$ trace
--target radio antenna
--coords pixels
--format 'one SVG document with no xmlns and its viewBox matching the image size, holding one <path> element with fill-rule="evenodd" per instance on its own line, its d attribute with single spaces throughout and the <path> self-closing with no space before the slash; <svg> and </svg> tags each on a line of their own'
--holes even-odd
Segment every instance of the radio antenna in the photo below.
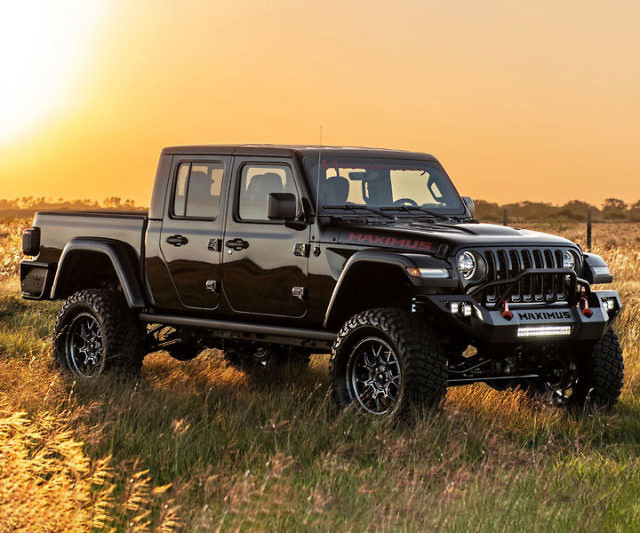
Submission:
<svg viewBox="0 0 640 533">
<path fill-rule="evenodd" d="M 319 217 L 319 208 L 320 186 L 320 172 L 321 160 L 322 142 L 323 126 L 321 123 L 320 127 L 319 136 L 318 163 L 317 168 L 316 191 L 316 201 L 315 212 L 316 220 L 318 223 Z"/>
</svg>

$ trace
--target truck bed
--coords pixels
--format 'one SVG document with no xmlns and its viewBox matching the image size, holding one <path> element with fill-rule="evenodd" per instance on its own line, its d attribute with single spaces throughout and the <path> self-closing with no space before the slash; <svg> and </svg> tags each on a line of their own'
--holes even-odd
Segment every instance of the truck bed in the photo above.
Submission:
<svg viewBox="0 0 640 533">
<path fill-rule="evenodd" d="M 143 256 L 144 238 L 148 216 L 147 212 L 113 211 L 45 211 L 36 213 L 33 225 L 41 229 L 41 240 L 42 246 L 38 260 L 53 263 L 57 262 L 65 245 L 75 238 L 86 237 L 112 239 L 123 242 L 131 246 L 139 260 Z"/>
</svg>

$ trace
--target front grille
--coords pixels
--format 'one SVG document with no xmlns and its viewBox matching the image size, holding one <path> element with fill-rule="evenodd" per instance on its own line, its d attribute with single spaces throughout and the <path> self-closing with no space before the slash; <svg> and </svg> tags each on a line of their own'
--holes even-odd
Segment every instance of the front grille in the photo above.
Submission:
<svg viewBox="0 0 640 533">
<path fill-rule="evenodd" d="M 484 283 L 497 282 L 514 278 L 525 270 L 530 271 L 528 275 L 524 275 L 505 298 L 511 303 L 526 303 L 568 301 L 571 284 L 564 273 L 542 273 L 536 274 L 536 270 L 549 269 L 563 269 L 563 256 L 566 249 L 541 247 L 513 248 L 494 248 L 475 250 L 486 260 L 487 274 Z M 495 305 L 503 294 L 508 283 L 483 288 L 478 286 L 476 297 L 483 303 L 489 306 Z"/>
</svg>

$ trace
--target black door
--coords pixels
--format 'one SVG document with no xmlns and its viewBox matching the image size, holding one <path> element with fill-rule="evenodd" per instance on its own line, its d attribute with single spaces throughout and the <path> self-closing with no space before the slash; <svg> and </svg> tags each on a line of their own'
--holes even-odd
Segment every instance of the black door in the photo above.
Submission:
<svg viewBox="0 0 640 533">
<path fill-rule="evenodd" d="M 307 308 L 306 304 L 309 228 L 299 231 L 286 227 L 282 221 L 269 220 L 267 216 L 269 194 L 273 192 L 290 192 L 298 197 L 298 208 L 301 212 L 300 192 L 294 167 L 287 159 L 267 158 L 257 161 L 251 158 L 236 158 L 229 207 L 224 239 L 223 268 L 223 292 L 233 312 L 292 317 L 304 317 Z"/>
<path fill-rule="evenodd" d="M 176 156 L 173 163 L 170 197 L 162 228 L 160 247 L 183 306 L 189 308 L 215 309 L 218 305 L 221 279 L 221 261 L 223 222 L 222 217 L 225 193 L 226 176 L 230 173 L 231 157 L 201 156 Z"/>
</svg>

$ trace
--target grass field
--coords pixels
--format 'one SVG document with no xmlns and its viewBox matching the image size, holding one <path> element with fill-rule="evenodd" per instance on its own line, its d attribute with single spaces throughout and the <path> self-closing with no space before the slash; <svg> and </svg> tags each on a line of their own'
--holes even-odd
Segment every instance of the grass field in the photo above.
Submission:
<svg viewBox="0 0 640 533">
<path fill-rule="evenodd" d="M 483 385 L 450 390 L 443 410 L 437 413 L 415 412 L 407 425 L 393 425 L 335 411 L 328 397 L 326 354 L 313 356 L 310 369 L 296 373 L 286 370 L 253 378 L 226 367 L 219 353 L 212 351 L 183 364 L 160 352 L 147 357 L 139 382 L 126 382 L 110 375 L 91 385 L 71 382 L 56 371 L 51 364 L 50 339 L 58 304 L 22 301 L 16 276 L 20 231 L 30 220 L 0 221 L 0 531 L 66 531 L 116 528 L 125 531 L 225 530 L 422 531 L 640 531 L 640 353 L 637 345 L 640 332 L 640 224 L 598 225 L 594 228 L 595 251 L 609 262 L 625 305 L 616 327 L 625 351 L 626 380 L 620 403 L 612 413 L 576 417 L 533 403 L 518 393 L 499 393 Z M 583 242 L 583 226 L 541 227 Z"/>
</svg>

